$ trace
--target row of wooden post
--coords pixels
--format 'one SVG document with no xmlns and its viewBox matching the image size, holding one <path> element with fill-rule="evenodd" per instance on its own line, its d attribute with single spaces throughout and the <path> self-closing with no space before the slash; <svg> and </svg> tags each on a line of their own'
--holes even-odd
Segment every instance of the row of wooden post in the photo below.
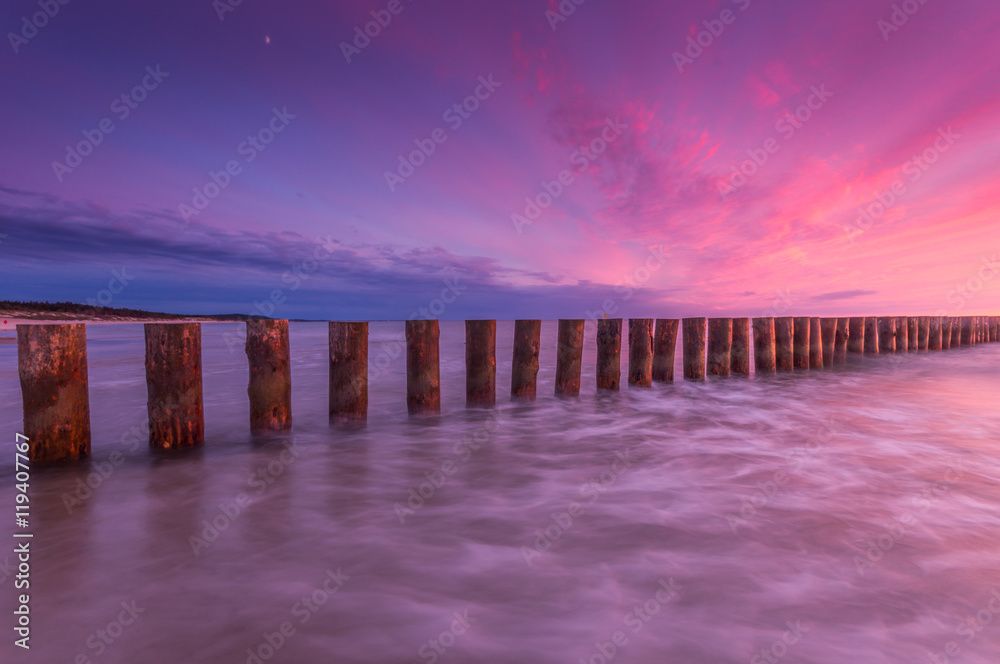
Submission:
<svg viewBox="0 0 1000 664">
<path fill-rule="evenodd" d="M 844 318 L 789 317 L 752 319 L 746 318 L 683 318 L 683 370 L 685 379 L 750 374 L 751 338 L 757 373 L 824 368 L 846 362 L 847 353 L 874 354 L 945 349 L 998 340 L 1000 317 L 866 317 Z M 32 461 L 45 462 L 80 458 L 90 453 L 90 427 L 85 324 L 18 326 L 18 362 L 24 410 L 24 425 Z M 197 446 L 204 440 L 200 323 L 152 324 L 145 324 L 145 358 L 149 446 L 164 449 Z M 291 382 L 288 320 L 248 320 L 246 345 L 249 367 L 250 428 L 254 432 L 277 431 L 291 428 Z M 368 409 L 368 322 L 329 322 L 329 412 L 331 420 L 344 423 L 365 421 Z M 638 387 L 672 381 L 679 319 L 628 319 L 628 385 Z M 440 412 L 439 329 L 438 320 L 412 320 L 405 323 L 408 410 L 411 414 Z M 496 400 L 496 320 L 466 320 L 466 393 L 469 406 L 492 406 Z M 515 320 L 510 397 L 523 400 L 535 399 L 539 359 L 541 320 Z M 585 320 L 558 320 L 555 394 L 575 397 L 580 391 Z M 597 389 L 616 391 L 620 389 L 623 319 L 597 319 Z"/>
</svg>

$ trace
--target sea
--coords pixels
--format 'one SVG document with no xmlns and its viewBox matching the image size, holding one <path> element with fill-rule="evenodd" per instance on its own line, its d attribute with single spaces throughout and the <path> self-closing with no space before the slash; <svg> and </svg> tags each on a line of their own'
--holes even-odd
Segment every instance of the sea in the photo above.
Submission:
<svg viewBox="0 0 1000 664">
<path fill-rule="evenodd" d="M 235 323 L 202 324 L 206 443 L 201 448 L 162 453 L 148 449 L 142 325 L 87 326 L 93 455 L 87 461 L 15 473 L 15 442 L 23 424 L 15 344 L 0 348 L 0 661 L 79 664 L 156 663 L 732 664 L 998 664 L 1000 657 L 1000 344 L 884 356 L 849 356 L 847 364 L 821 370 L 684 381 L 679 342 L 674 381 L 644 389 L 627 386 L 627 331 L 623 339 L 621 391 L 597 393 L 595 375 L 596 325 L 587 322 L 581 395 L 571 398 L 554 396 L 556 321 L 543 321 L 537 400 L 509 401 L 513 321 L 497 324 L 497 404 L 493 409 L 465 407 L 464 323 L 445 320 L 440 335 L 442 410 L 438 416 L 408 416 L 402 322 L 371 323 L 368 424 L 348 428 L 328 422 L 327 324 L 291 322 L 293 430 L 256 438 L 249 433 L 248 366 Z M 17 525 L 15 505 L 24 478 L 30 500 L 26 527 Z M 25 650 L 15 627 L 26 620 L 31 632 Z M 23 567 L 15 549 L 27 542 L 30 553 Z M 29 617 L 13 613 L 28 594 Z"/>
</svg>

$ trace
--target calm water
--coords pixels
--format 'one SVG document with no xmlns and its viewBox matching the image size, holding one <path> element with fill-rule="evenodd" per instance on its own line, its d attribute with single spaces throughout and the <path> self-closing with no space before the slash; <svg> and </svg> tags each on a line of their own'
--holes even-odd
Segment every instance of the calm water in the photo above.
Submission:
<svg viewBox="0 0 1000 664">
<path fill-rule="evenodd" d="M 132 663 L 231 662 L 653 663 L 916 663 L 929 661 L 997 664 L 1000 650 L 1000 344 L 892 358 L 853 358 L 849 367 L 764 378 L 730 379 L 594 394 L 594 327 L 588 324 L 582 396 L 568 401 L 553 398 L 555 322 L 544 322 L 538 401 L 514 406 L 502 397 L 493 412 L 464 409 L 464 326 L 442 323 L 442 416 L 412 421 L 405 413 L 405 362 L 401 354 L 376 376 L 375 363 L 402 338 L 402 323 L 371 324 L 370 416 L 364 431 L 331 430 L 326 421 L 326 325 L 291 324 L 295 429 L 288 437 L 254 443 L 247 432 L 246 357 L 225 347 L 232 324 L 203 325 L 206 444 L 202 450 L 157 456 L 132 434 L 145 421 L 142 328 L 138 325 L 88 327 L 93 446 L 90 464 L 32 471 L 32 648 L 28 655 L 13 646 L 14 579 L 0 567 L 0 609 L 4 613 L 0 661 Z M 15 346 L 0 344 L 0 538 L 0 564 L 13 565 L 13 438 L 22 425 Z M 512 323 L 498 324 L 498 394 L 509 390 Z M 81 482 L 102 469 L 107 475 L 88 495 Z"/>
</svg>

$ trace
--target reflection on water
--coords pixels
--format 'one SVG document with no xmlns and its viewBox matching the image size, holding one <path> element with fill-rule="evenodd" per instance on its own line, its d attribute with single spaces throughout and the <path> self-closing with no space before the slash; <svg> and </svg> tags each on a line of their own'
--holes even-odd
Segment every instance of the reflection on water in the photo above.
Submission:
<svg viewBox="0 0 1000 664">
<path fill-rule="evenodd" d="M 467 411 L 464 407 L 464 327 L 459 323 L 442 323 L 442 417 L 412 420 L 405 413 L 405 363 L 398 352 L 402 323 L 371 324 L 372 375 L 370 420 L 364 429 L 336 429 L 326 425 L 326 324 L 292 324 L 294 431 L 268 440 L 249 440 L 246 358 L 225 347 L 231 324 L 203 325 L 207 444 L 200 450 L 156 456 L 146 448 L 141 326 L 93 326 L 88 329 L 94 442 L 91 463 L 32 472 L 32 662 L 483 662 L 681 662 L 910 663 L 936 661 L 995 664 L 1000 647 L 1000 371 L 1000 347 L 993 345 L 892 359 L 852 358 L 851 366 L 804 374 L 654 386 L 649 390 L 594 394 L 594 330 L 588 327 L 582 396 L 567 400 L 553 398 L 555 322 L 544 322 L 538 402 Z M 13 506 L 13 439 L 21 424 L 15 346 L 0 346 L 0 420 L 3 424 L 0 507 Z M 498 324 L 498 393 L 509 389 L 512 323 Z M 0 608 L 10 617 L 15 595 L 7 544 L 0 552 Z M 10 630 L 0 646 L 5 662 L 15 651 Z"/>
</svg>

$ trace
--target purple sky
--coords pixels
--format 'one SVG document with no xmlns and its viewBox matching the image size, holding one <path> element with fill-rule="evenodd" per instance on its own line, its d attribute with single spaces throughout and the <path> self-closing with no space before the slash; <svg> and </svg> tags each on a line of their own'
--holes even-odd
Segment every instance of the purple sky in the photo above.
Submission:
<svg viewBox="0 0 1000 664">
<path fill-rule="evenodd" d="M 0 231 L 1 299 L 71 300 L 185 313 L 266 313 L 285 318 L 402 319 L 449 293 L 437 318 L 719 315 L 960 314 L 1000 309 L 1000 245 L 1000 16 L 994 0 L 885 2 L 633 1 L 586 0 L 565 18 L 554 0 L 509 0 L 503 3 L 414 0 L 245 2 L 220 14 L 225 1 L 69 3 L 28 29 L 39 2 L 10 0 L 0 10 L 4 42 L 0 50 Z M 392 18 L 363 48 L 347 49 L 374 12 Z M 83 132 L 101 140 L 91 151 Z M 255 308 L 273 295 L 278 305 Z"/>
</svg>

